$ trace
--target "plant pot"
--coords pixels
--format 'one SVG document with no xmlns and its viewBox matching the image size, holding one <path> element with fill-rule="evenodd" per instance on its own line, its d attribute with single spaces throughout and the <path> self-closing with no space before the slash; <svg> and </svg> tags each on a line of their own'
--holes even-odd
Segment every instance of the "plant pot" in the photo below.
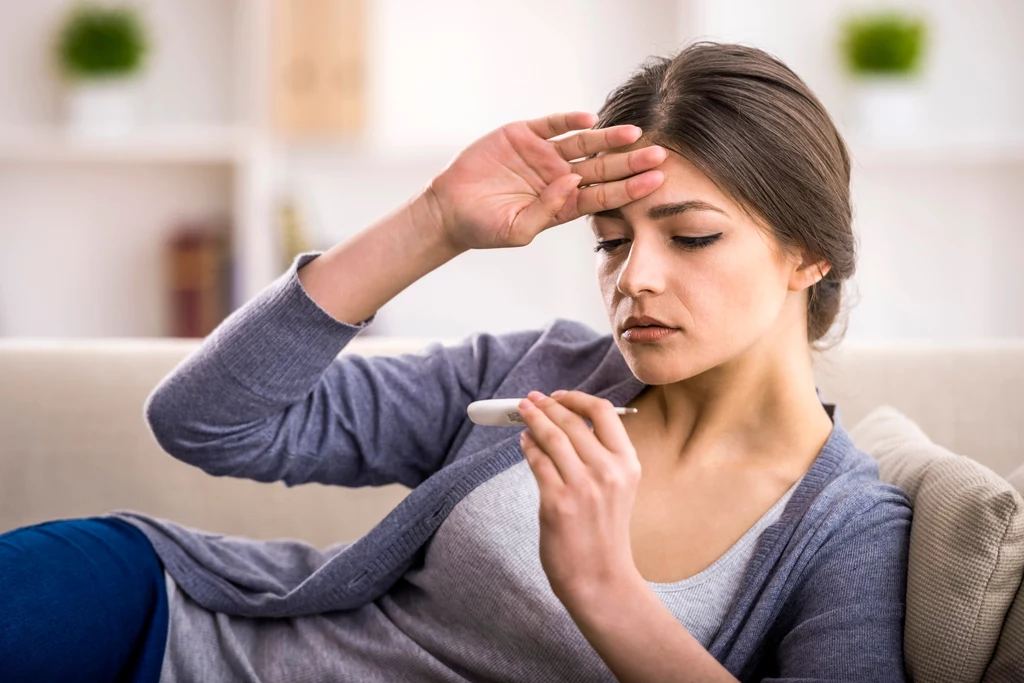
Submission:
<svg viewBox="0 0 1024 683">
<path fill-rule="evenodd" d="M 133 76 L 74 81 L 68 85 L 65 95 L 66 125 L 72 134 L 84 137 L 115 137 L 124 135 L 135 128 L 137 119 L 138 79 Z"/>
<path fill-rule="evenodd" d="M 852 104 L 854 124 L 858 132 L 866 138 L 886 140 L 902 139 L 919 134 L 923 119 L 923 100 L 920 83 L 916 78 L 901 76 L 873 76 L 857 78 L 852 84 Z"/>
</svg>

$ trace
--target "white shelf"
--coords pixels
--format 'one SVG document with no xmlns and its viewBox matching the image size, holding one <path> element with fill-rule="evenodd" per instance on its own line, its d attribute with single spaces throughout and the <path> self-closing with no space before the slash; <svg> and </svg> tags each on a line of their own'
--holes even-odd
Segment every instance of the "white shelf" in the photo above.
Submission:
<svg viewBox="0 0 1024 683">
<path fill-rule="evenodd" d="M 232 125 L 194 125 L 190 126 L 150 126 L 116 137 L 83 137 L 55 126 L 18 127 L 14 126 L 0 127 L 0 162 L 127 162 L 150 163 L 235 163 L 243 158 L 251 143 L 252 133 L 244 127 Z"/>
<path fill-rule="evenodd" d="M 238 125 L 199 125 L 147 127 L 121 137 L 99 138 L 81 137 L 55 126 L 41 127 L 0 127 L 0 162 L 120 162 L 155 163 L 235 163 L 241 161 L 251 148 L 255 132 Z M 926 138 L 885 141 L 847 135 L 846 140 L 855 165 L 957 165 L 1024 164 L 1024 138 Z M 350 143 L 279 143 L 278 149 L 296 155 L 320 156 L 383 165 L 417 165 L 446 163 L 462 149 L 454 146 L 401 150 L 390 148 L 376 148 L 365 142 L 354 141 Z"/>
<path fill-rule="evenodd" d="M 1011 134 L 1000 136 L 989 136 L 957 134 L 953 135 L 928 135 L 910 139 L 880 140 L 854 135 L 845 136 L 854 166 L 888 166 L 923 165 L 946 166 L 1024 164 L 1024 136 Z"/>
</svg>

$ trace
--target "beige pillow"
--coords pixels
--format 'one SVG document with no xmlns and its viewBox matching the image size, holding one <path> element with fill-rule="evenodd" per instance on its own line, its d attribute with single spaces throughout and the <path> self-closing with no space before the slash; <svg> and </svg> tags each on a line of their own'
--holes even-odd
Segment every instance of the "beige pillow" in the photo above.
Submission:
<svg viewBox="0 0 1024 683">
<path fill-rule="evenodd" d="M 1022 465 L 1014 470 L 1011 474 L 1007 476 L 1008 481 L 1013 485 L 1018 492 L 1024 495 L 1024 465 Z"/>
<path fill-rule="evenodd" d="M 983 679 L 983 683 L 1018 683 L 1024 679 L 1024 583 L 1018 591 L 1005 620 L 1002 633 L 996 647 L 996 652 Z M 1007 477 L 1010 482 L 1020 493 L 1024 494 L 1024 464 Z"/>
<path fill-rule="evenodd" d="M 982 679 L 982 683 L 1019 683 L 1024 680 L 1024 585 L 1018 591 L 1008 613 L 992 660 Z"/>
<path fill-rule="evenodd" d="M 880 479 L 904 489 L 911 501 L 913 512 L 910 543 L 904 651 L 907 673 L 915 683 L 980 682 L 996 650 L 1004 622 L 1024 574 L 1024 499 L 1007 481 L 982 464 L 932 443 L 916 424 L 891 406 L 881 406 L 868 415 L 849 432 L 857 445 L 878 460 Z M 1012 644 L 1020 650 L 1020 640 Z"/>
</svg>

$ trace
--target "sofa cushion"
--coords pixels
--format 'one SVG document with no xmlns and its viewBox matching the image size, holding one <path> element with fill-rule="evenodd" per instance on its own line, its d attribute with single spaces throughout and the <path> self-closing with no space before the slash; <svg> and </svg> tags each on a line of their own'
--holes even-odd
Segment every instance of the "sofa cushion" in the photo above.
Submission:
<svg viewBox="0 0 1024 683">
<path fill-rule="evenodd" d="M 907 604 L 904 647 L 907 673 L 917 683 L 938 682 L 980 682 L 996 651 L 1004 623 L 1021 582 L 1024 565 L 1024 500 L 1008 481 L 972 459 L 954 453 L 930 441 L 918 425 L 891 406 L 881 406 L 870 413 L 849 432 L 859 447 L 879 460 L 879 478 L 902 488 L 911 500 L 913 512 L 909 553 Z"/>
</svg>

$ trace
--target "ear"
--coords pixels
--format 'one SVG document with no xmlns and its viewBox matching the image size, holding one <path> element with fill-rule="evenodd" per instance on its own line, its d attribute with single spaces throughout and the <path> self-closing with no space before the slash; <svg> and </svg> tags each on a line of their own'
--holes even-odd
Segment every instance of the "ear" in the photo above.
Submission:
<svg viewBox="0 0 1024 683">
<path fill-rule="evenodd" d="M 823 259 L 814 260 L 805 256 L 792 272 L 789 283 L 789 291 L 800 291 L 808 288 L 822 280 L 829 271 L 831 266 Z"/>
</svg>

